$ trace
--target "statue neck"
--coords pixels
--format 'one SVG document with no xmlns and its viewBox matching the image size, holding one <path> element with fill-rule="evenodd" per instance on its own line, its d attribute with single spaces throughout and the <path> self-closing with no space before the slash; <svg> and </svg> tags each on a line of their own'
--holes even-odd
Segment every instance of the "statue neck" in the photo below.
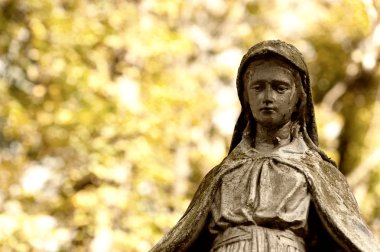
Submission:
<svg viewBox="0 0 380 252">
<path fill-rule="evenodd" d="M 291 128 L 292 124 L 293 123 L 289 122 L 277 128 L 268 128 L 263 126 L 259 124 L 256 124 L 255 147 L 257 150 L 262 151 L 270 151 L 277 147 L 290 143 L 291 139 Z"/>
</svg>

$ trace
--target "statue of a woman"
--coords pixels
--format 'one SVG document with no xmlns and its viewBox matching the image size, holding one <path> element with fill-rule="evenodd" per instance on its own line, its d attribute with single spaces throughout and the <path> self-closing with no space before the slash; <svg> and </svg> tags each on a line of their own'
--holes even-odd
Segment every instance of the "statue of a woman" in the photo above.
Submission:
<svg viewBox="0 0 380 252">
<path fill-rule="evenodd" d="M 358 206 L 343 175 L 339 171 L 334 163 L 318 147 L 318 140 L 308 70 L 300 52 L 293 46 L 281 41 L 265 41 L 252 47 L 243 58 L 238 71 L 237 82 L 238 95 L 242 106 L 242 111 L 236 124 L 228 156 L 205 176 L 186 212 L 177 224 L 151 251 L 209 251 L 224 252 L 237 251 L 241 252 L 252 251 L 380 251 L 380 247 L 359 214 Z"/>
</svg>

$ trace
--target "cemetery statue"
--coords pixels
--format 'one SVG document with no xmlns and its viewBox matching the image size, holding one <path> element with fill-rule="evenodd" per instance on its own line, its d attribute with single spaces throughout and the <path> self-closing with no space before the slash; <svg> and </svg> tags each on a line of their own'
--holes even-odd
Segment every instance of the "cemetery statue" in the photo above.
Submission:
<svg viewBox="0 0 380 252">
<path fill-rule="evenodd" d="M 318 139 L 308 70 L 301 54 L 294 46 L 278 40 L 263 41 L 252 47 L 242 59 L 237 76 L 237 89 L 242 111 L 236 123 L 228 156 L 205 176 L 185 213 L 175 227 L 171 229 L 151 251 L 155 252 L 202 251 L 227 252 L 266 251 L 272 252 L 293 251 L 364 251 L 369 252 L 380 251 L 380 246 L 360 215 L 358 206 L 345 178 L 334 164 L 318 146 Z"/>
</svg>

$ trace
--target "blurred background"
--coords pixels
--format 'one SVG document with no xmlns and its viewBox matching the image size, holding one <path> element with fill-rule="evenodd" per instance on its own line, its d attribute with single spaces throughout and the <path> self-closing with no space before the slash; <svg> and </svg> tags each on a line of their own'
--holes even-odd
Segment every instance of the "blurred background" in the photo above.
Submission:
<svg viewBox="0 0 380 252">
<path fill-rule="evenodd" d="M 0 245 L 0 251 L 147 251 L 176 223 L 185 210 L 202 177 L 226 156 L 234 125 L 240 109 L 235 87 L 235 78 L 241 58 L 250 46 L 265 39 L 281 39 L 293 44 L 303 53 L 311 74 L 321 146 L 339 165 L 340 170 L 346 175 L 355 193 L 363 215 L 379 240 L 380 236 L 380 77 L 380 0 L 267 0 L 263 1 L 233 0 L 137 0 L 133 1 L 117 0 L 0 0 Z"/>
</svg>

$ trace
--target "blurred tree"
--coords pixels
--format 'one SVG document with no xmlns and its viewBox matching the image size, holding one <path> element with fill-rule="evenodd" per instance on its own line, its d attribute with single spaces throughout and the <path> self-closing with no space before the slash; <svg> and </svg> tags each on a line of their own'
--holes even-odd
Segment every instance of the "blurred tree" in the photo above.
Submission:
<svg viewBox="0 0 380 252">
<path fill-rule="evenodd" d="M 378 94 L 380 33 L 377 2 L 353 0 L 300 2 L 295 0 L 247 1 L 212 1 L 146 0 L 142 1 L 2 0 L 0 4 L 0 129 L 0 163 L 2 168 L 0 189 L 1 215 L 0 247 L 2 251 L 146 251 L 179 219 L 203 175 L 225 155 L 239 108 L 234 83 L 237 68 L 244 51 L 260 40 L 278 38 L 295 44 L 304 54 L 312 72 L 319 123 L 321 144 L 334 159 L 340 159 L 340 166 L 357 190 L 365 216 L 380 235 L 380 185 L 379 149 L 380 137 L 376 130 L 380 123 Z"/>
</svg>

